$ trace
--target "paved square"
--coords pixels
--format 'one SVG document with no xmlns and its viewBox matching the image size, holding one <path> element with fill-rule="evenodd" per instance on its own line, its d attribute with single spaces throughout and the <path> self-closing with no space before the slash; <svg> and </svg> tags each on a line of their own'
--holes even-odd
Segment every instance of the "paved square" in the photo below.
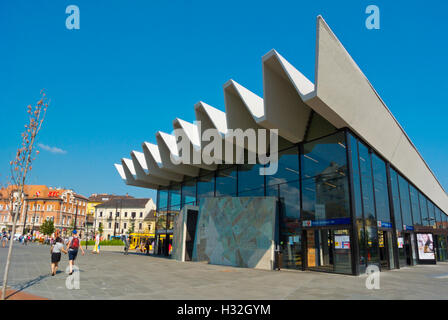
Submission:
<svg viewBox="0 0 448 320">
<path fill-rule="evenodd" d="M 420 265 L 381 273 L 380 290 L 368 290 L 365 286 L 366 275 L 358 277 L 314 272 L 288 271 L 267 271 L 211 265 L 204 263 L 190 262 L 182 263 L 174 260 L 130 253 L 127 257 L 120 252 L 103 252 L 99 255 L 88 253 L 84 256 L 78 255 L 77 264 L 80 269 L 80 289 L 66 289 L 66 276 L 65 270 L 68 265 L 68 255 L 63 255 L 58 274 L 52 278 L 50 274 L 50 257 L 49 246 L 33 244 L 26 246 L 16 243 L 11 267 L 9 284 L 12 288 L 50 299 L 448 299 L 448 263 L 439 263 L 435 265 Z M 8 249 L 0 247 L 0 274 L 2 278 Z"/>
</svg>

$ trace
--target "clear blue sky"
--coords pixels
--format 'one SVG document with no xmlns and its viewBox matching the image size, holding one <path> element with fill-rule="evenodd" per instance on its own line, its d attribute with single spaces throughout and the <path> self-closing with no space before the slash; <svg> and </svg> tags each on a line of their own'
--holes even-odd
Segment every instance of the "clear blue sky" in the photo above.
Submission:
<svg viewBox="0 0 448 320">
<path fill-rule="evenodd" d="M 8 164 L 16 151 L 26 116 L 25 106 L 38 100 L 40 88 L 45 88 L 52 102 L 38 142 L 61 149 L 66 153 L 53 153 L 43 149 L 34 164 L 29 183 L 69 187 L 82 194 L 101 193 L 129 194 L 140 197 L 154 197 L 154 192 L 124 185 L 113 166 L 123 157 L 128 157 L 131 150 L 141 150 L 142 141 L 155 142 L 155 131 L 160 130 L 171 132 L 173 118 L 179 117 L 190 121 L 194 120 L 194 104 L 200 100 L 224 110 L 223 85 L 231 77 L 262 97 L 262 80 L 261 57 L 273 47 L 314 82 L 315 29 L 316 15 L 322 15 L 372 83 L 408 134 L 444 187 L 448 191 L 448 148 L 447 117 L 448 69 L 447 2 L 435 0 L 418 1 L 356 0 L 282 1 L 202 1 L 190 0 L 174 1 L 48 0 L 0 1 L 0 101 L 1 111 L 0 138 L 0 180 L 9 172 Z M 381 30 L 367 30 L 365 26 L 365 8 L 372 3 L 380 7 L 381 13 Z M 68 30 L 65 26 L 65 8 L 72 3 L 80 8 L 80 30 Z"/>
</svg>

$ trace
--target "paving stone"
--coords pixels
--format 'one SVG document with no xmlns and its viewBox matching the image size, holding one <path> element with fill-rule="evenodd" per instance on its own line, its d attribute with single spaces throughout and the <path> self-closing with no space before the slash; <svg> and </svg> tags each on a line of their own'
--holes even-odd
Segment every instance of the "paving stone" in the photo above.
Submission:
<svg viewBox="0 0 448 320">
<path fill-rule="evenodd" d="M 33 244 L 28 246 L 15 245 L 10 272 L 9 285 L 12 289 L 50 299 L 234 299 L 448 299 L 448 263 L 439 263 L 435 265 L 421 265 L 381 273 L 380 290 L 368 290 L 365 285 L 366 276 L 359 277 L 306 271 L 269 271 L 210 265 L 205 263 L 188 262 L 184 263 L 165 258 L 134 254 L 126 256 L 119 252 L 103 252 L 99 255 L 88 253 L 84 256 L 78 255 L 76 264 L 80 269 L 80 290 L 70 290 L 66 288 L 68 257 L 63 255 L 57 276 L 50 276 L 50 261 L 49 246 Z M 3 274 L 7 250 L 0 247 L 0 274 Z"/>
</svg>

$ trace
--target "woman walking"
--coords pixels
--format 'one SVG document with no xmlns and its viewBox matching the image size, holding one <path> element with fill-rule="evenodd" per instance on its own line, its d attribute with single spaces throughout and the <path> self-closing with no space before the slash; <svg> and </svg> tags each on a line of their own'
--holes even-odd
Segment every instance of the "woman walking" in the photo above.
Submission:
<svg viewBox="0 0 448 320">
<path fill-rule="evenodd" d="M 50 250 L 51 254 L 51 272 L 53 277 L 56 273 L 58 268 L 58 263 L 60 262 L 61 258 L 61 252 L 67 253 L 67 252 L 64 248 L 61 237 L 57 237 L 54 245 L 52 245 Z"/>
</svg>

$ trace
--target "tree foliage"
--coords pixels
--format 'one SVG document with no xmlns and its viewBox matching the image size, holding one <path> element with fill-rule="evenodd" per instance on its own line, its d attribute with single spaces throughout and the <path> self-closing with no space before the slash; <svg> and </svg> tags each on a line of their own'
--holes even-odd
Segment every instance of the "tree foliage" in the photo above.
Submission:
<svg viewBox="0 0 448 320">
<path fill-rule="evenodd" d="M 103 233 L 103 226 L 101 222 L 100 222 L 98 227 L 98 231 L 101 236 Z"/>
<path fill-rule="evenodd" d="M 55 231 L 55 229 L 54 224 L 52 219 L 48 219 L 43 222 L 40 227 L 40 232 L 48 236 L 52 235 Z"/>
</svg>

